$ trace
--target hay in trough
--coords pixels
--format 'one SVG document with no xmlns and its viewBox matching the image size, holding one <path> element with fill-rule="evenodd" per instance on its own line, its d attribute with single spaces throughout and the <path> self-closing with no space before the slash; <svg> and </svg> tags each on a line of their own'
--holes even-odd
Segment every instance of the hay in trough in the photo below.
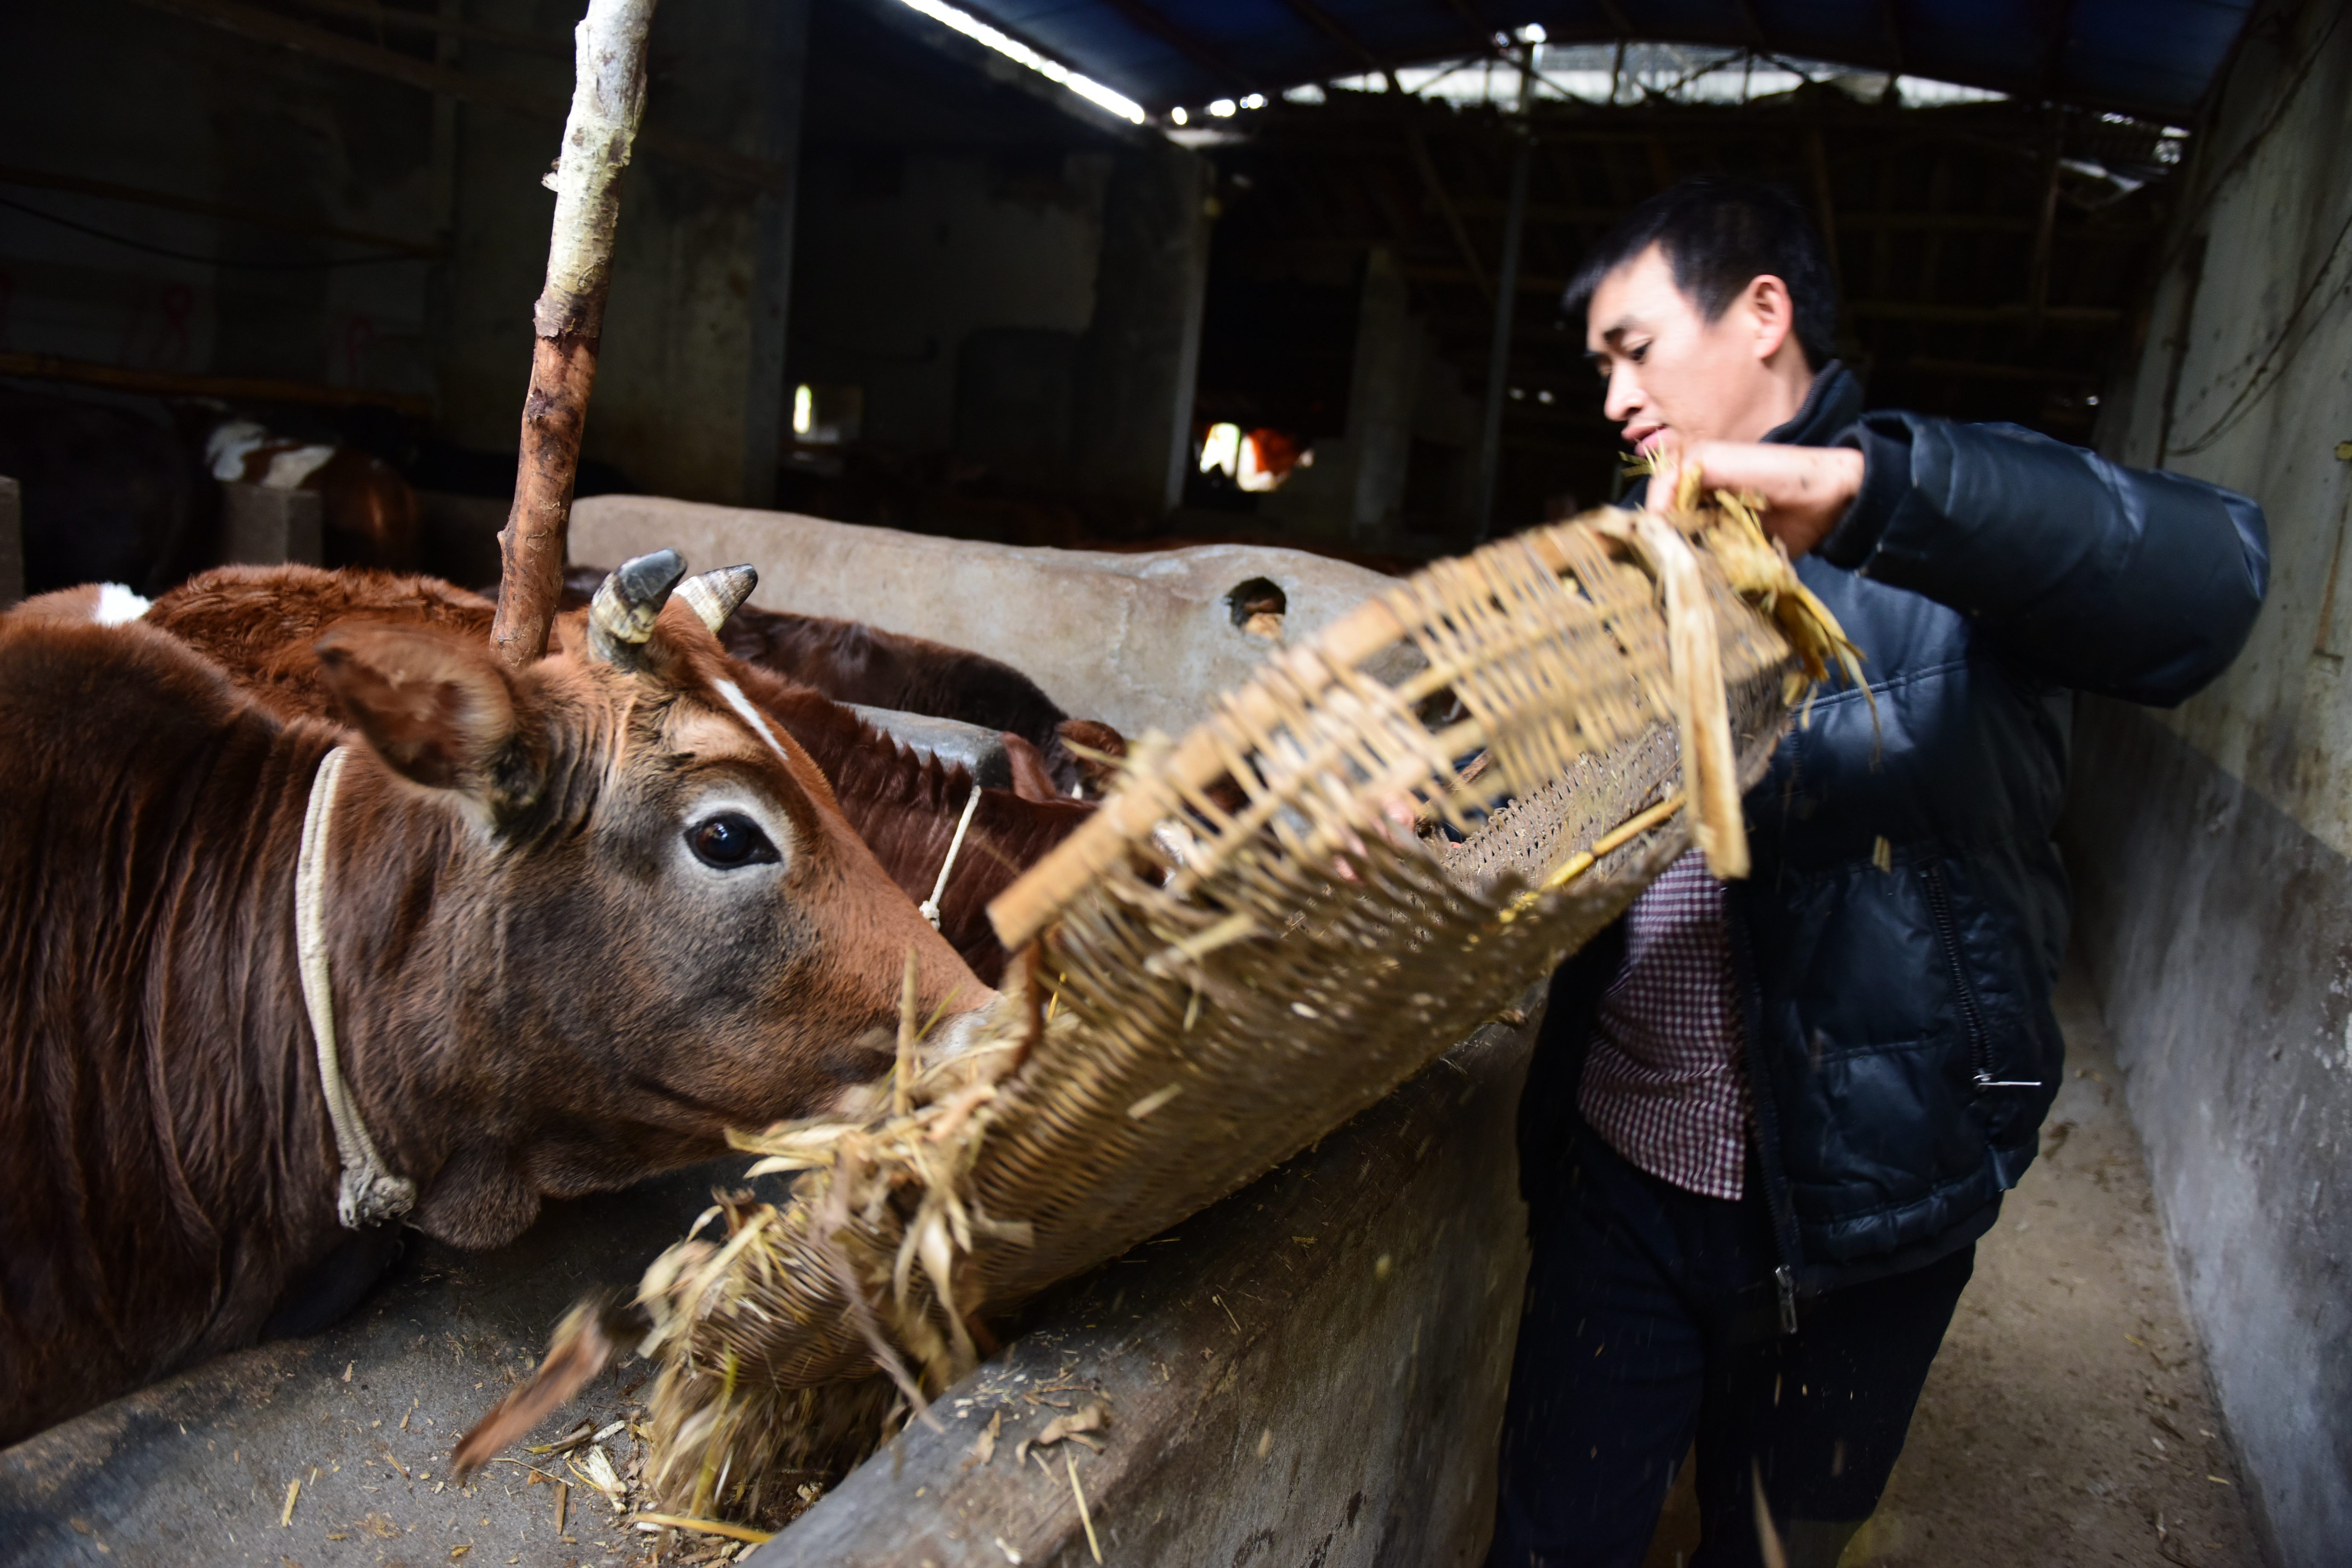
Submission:
<svg viewBox="0 0 2352 1568">
<path fill-rule="evenodd" d="M 1149 739 L 1096 818 L 1002 896 L 990 912 L 1017 964 L 982 1044 L 940 1060 L 903 1048 L 891 1113 L 870 1125 L 783 1125 L 736 1140 L 762 1172 L 799 1172 L 787 1202 L 721 1204 L 719 1234 L 682 1241 L 648 1269 L 640 1300 L 655 1321 L 643 1349 L 659 1363 L 646 1480 L 659 1507 L 690 1516 L 774 1519 L 786 1489 L 770 1477 L 855 1461 L 874 1441 L 894 1398 L 917 1414 L 982 1354 L 986 1320 L 1138 1243 L 1245 1184 L 1378 1100 L 1471 1032 L 1606 924 L 1695 840 L 1722 876 L 1746 869 L 1739 803 L 1813 679 L 1855 666 L 1853 650 L 1736 497 L 1674 514 L 1598 512 L 1436 563 L 1271 664 L 1179 743 Z"/>
</svg>

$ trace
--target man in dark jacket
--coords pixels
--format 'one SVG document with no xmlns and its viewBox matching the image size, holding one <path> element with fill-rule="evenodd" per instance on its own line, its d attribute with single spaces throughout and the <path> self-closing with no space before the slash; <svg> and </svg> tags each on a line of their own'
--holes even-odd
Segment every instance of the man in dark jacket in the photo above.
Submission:
<svg viewBox="0 0 2352 1568">
<path fill-rule="evenodd" d="M 1801 208 L 1768 186 L 1694 179 L 1644 202 L 1592 255 L 1568 296 L 1608 384 L 1606 409 L 1667 485 L 1683 464 L 1766 500 L 1765 523 L 1864 654 L 1872 691 L 1824 690 L 1745 802 L 1754 868 L 1744 883 L 1717 883 L 1691 854 L 1556 974 L 1520 1120 L 1533 1261 L 1506 1419 L 1493 1568 L 1638 1564 L 1675 1468 L 1695 1438 L 1705 1538 L 1694 1568 L 1771 1562 L 1827 1568 L 1877 1504 L 1932 1359 L 2003 1194 L 2029 1165 L 2062 1072 L 2063 1044 L 2049 1000 L 2067 934 L 2068 889 L 2052 834 L 2062 803 L 2072 690 L 2169 706 L 2213 679 L 2244 642 L 2268 576 L 2264 520 L 2246 499 L 2168 473 L 2134 471 L 2022 429 L 1863 410 L 1859 381 L 1829 355 L 1836 307 L 1825 256 Z"/>
</svg>

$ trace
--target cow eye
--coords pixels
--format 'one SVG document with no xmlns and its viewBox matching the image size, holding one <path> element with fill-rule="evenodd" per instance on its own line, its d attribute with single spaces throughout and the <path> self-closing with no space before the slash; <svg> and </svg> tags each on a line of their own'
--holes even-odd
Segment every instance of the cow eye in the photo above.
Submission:
<svg viewBox="0 0 2352 1568">
<path fill-rule="evenodd" d="M 757 823 L 741 813 L 729 812 L 708 818 L 688 829 L 687 842 L 697 858 L 710 868 L 726 870 L 755 863 L 776 863 L 781 858 L 772 842 Z"/>
</svg>

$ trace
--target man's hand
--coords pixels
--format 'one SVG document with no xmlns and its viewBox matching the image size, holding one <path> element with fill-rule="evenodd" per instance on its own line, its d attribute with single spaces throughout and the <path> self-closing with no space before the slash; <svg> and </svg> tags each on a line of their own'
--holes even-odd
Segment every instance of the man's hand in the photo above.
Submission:
<svg viewBox="0 0 2352 1568">
<path fill-rule="evenodd" d="M 1664 504 L 1674 494 L 1683 468 L 1695 464 L 1703 471 L 1702 494 L 1722 489 L 1760 495 L 1766 507 L 1760 521 L 1767 532 L 1781 542 L 1792 560 L 1815 547 L 1838 524 L 1863 485 L 1864 464 L 1861 451 L 1842 447 L 1810 447 L 1774 444 L 1702 441 L 1683 448 L 1660 448 L 1648 492 L 1654 504 Z"/>
</svg>

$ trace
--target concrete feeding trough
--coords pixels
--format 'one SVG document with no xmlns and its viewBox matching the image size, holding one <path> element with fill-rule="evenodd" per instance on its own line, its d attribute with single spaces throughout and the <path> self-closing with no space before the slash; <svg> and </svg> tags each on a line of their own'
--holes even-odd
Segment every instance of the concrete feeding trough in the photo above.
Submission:
<svg viewBox="0 0 2352 1568">
<path fill-rule="evenodd" d="M 1468 1562 L 1482 1542 L 1526 1256 L 1511 1128 L 1533 1024 L 1491 1025 L 1404 1089 L 1260 1183 L 1028 1308 L 1003 1352 L 937 1403 L 941 1426 L 911 1426 L 752 1558 L 761 1563 L 939 1564 L 1091 1561 L 1088 1521 L 1108 1561 L 1244 1561 L 1267 1549 L 1327 1564 Z M 739 1157 L 604 1197 L 554 1204 L 524 1239 L 497 1253 L 464 1254 L 412 1235 L 407 1257 L 350 1319 L 311 1338 L 268 1342 L 146 1388 L 0 1453 L 0 1561 L 120 1564 L 436 1562 L 639 1560 L 653 1544 L 596 1487 L 637 1453 L 628 1421 L 648 1371 L 635 1361 L 608 1371 L 530 1441 L 544 1446 L 587 1424 L 588 1437 L 567 1451 L 512 1450 L 466 1488 L 450 1483 L 450 1446 L 537 1358 L 562 1311 L 593 1289 L 632 1290 L 644 1264 L 689 1226 L 716 1185 L 741 1186 Z M 1295 551 L 1222 546 L 1140 554 L 1014 549 L 676 501 L 611 496 L 579 503 L 572 557 L 616 561 L 667 542 L 698 562 L 752 561 L 769 607 L 858 619 L 986 652 L 1024 668 L 1061 704 L 1128 731 L 1179 730 L 1281 644 L 1316 632 L 1390 580 Z M 1098 1455 L 1065 1444 L 1016 1461 L 1016 1447 L 1062 1411 L 1044 1386 L 1083 1387 L 1108 1411 Z M 1001 1413 L 996 1453 L 974 1463 L 977 1436 Z M 937 746 L 984 745 L 985 739 L 940 732 Z"/>
</svg>

